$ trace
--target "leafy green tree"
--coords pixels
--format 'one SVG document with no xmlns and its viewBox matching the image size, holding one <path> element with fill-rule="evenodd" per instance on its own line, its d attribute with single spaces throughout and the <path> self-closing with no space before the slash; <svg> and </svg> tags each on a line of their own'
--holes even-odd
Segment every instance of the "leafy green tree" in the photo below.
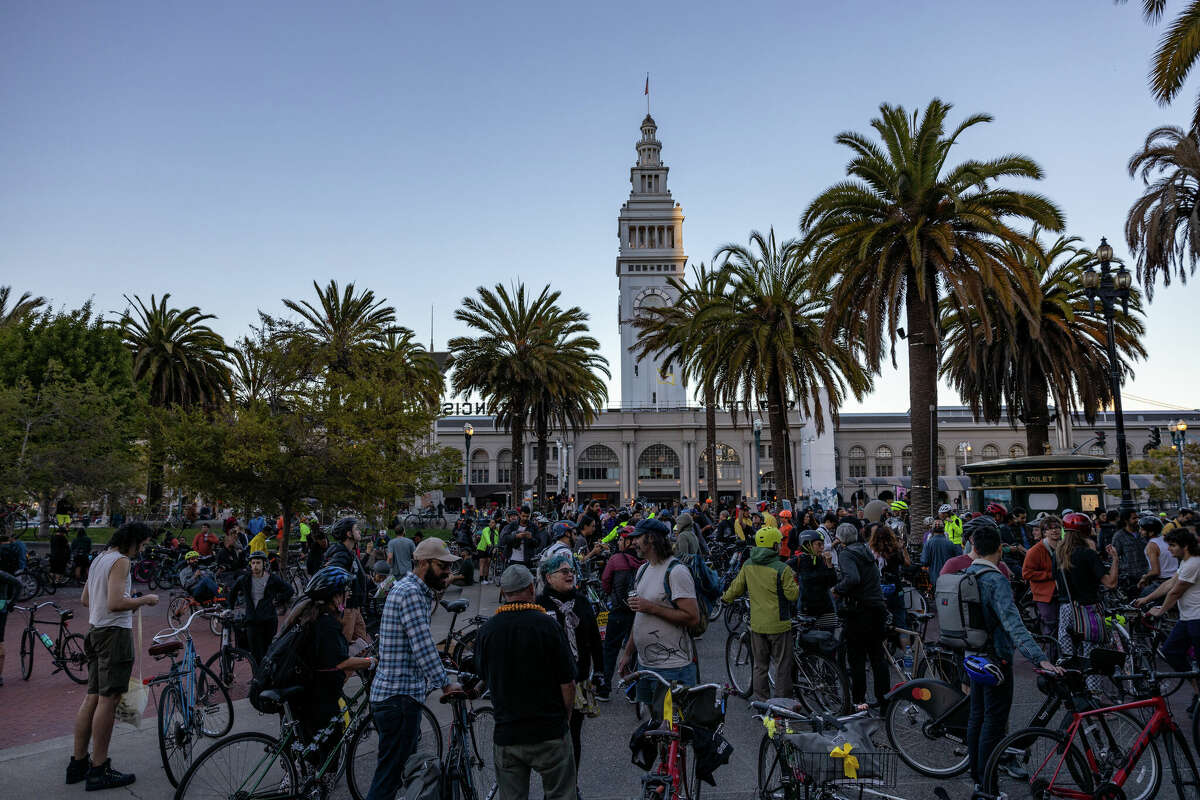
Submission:
<svg viewBox="0 0 1200 800">
<path fill-rule="evenodd" d="M 1200 193 L 1200 135 L 1194 127 L 1186 132 L 1174 126 L 1162 126 L 1150 132 L 1142 149 L 1130 159 L 1128 166 L 1131 177 L 1141 176 L 1145 190 L 1130 209 L 1126 222 L 1125 234 L 1130 250 L 1136 256 L 1138 277 L 1151 300 L 1158 278 L 1168 287 L 1175 276 L 1182 284 L 1195 272 L 1200 252 L 1200 223 L 1197 198 Z"/>
<path fill-rule="evenodd" d="M 867 367 L 878 370 L 886 339 L 894 362 L 899 330 L 907 328 L 910 410 L 913 445 L 912 518 L 932 515 L 938 485 L 929 460 L 938 443 L 931 411 L 936 408 L 940 344 L 939 300 L 951 296 L 956 307 L 974 306 L 987 321 L 994 311 L 1025 314 L 1036 332 L 1038 319 L 1026 300 L 1036 293 L 1036 277 L 1007 258 L 1007 245 L 1028 246 L 1030 240 L 1012 224 L 1025 222 L 1056 232 L 1063 228 L 1063 215 L 1046 197 L 1005 186 L 1012 179 L 1041 179 L 1043 170 L 1030 158 L 1018 154 L 949 164 L 949 155 L 963 132 L 993 118 L 975 113 L 948 132 L 947 119 L 952 106 L 936 98 L 921 112 L 908 113 L 903 107 L 883 104 L 872 124 L 879 141 L 855 132 L 840 133 L 835 140 L 851 149 L 853 157 L 847 168 L 849 178 L 826 189 L 805 209 L 800 222 L 817 269 L 816 284 L 832 286 L 828 330 L 835 334 L 861 328 Z M 990 289 L 1000 308 L 988 307 Z"/>
<path fill-rule="evenodd" d="M 1020 421 L 1025 427 L 1028 453 L 1041 454 L 1049 443 L 1049 399 L 1053 397 L 1056 407 L 1081 411 L 1089 424 L 1094 424 L 1096 413 L 1111 401 L 1105 318 L 1099 306 L 1093 309 L 1082 287 L 1082 272 L 1095 261 L 1094 253 L 1078 246 L 1078 237 L 1060 237 L 1047 247 L 1034 231 L 1030 247 L 1010 246 L 1008 256 L 1038 278 L 1037 291 L 1027 300 L 1039 319 L 1036 331 L 1025 314 L 994 312 L 987 323 L 975 308 L 956 307 L 950 300 L 943 300 L 944 354 L 941 372 L 971 407 L 974 417 L 996 424 L 1004 415 L 1014 428 Z M 1140 340 L 1144 333 L 1139 295 L 1133 292 L 1128 314 L 1117 308 L 1115 324 L 1116 341 L 1123 374 L 1132 373 L 1128 361 L 1146 356 Z M 1002 309 L 1002 303 L 989 288 L 986 303 L 992 309 Z"/>
<path fill-rule="evenodd" d="M 858 340 L 845 335 L 825 336 L 824 322 L 831 309 L 829 292 L 816 282 L 799 240 L 791 239 L 778 244 L 773 229 L 765 236 L 756 230 L 750 234 L 750 247 L 727 243 L 715 254 L 720 270 L 728 272 L 729 292 L 712 294 L 696 315 L 702 373 L 718 380 L 717 393 L 725 404 L 754 408 L 765 399 L 776 476 L 782 497 L 797 498 L 790 454 L 789 403 L 793 403 L 823 433 L 827 422 L 836 422 L 839 407 L 849 393 L 861 399 L 872 385 L 869 373 L 862 368 Z M 827 399 L 833 420 L 827 420 L 823 403 Z"/>
<path fill-rule="evenodd" d="M 0 327 L 16 324 L 35 313 L 46 304 L 45 298 L 32 296 L 29 292 L 22 293 L 19 298 L 13 299 L 11 286 L 0 286 Z"/>
<path fill-rule="evenodd" d="M 1178 453 L 1172 445 L 1145 453 L 1143 458 L 1132 460 L 1129 465 L 1130 472 L 1134 474 L 1148 474 L 1154 476 L 1155 481 L 1147 490 L 1152 500 L 1168 505 L 1174 505 L 1179 499 L 1179 472 Z M 1184 446 L 1184 479 L 1188 500 L 1194 504 L 1200 496 L 1200 443 L 1190 442 Z M 1116 472 L 1115 463 L 1109 471 Z"/>
</svg>

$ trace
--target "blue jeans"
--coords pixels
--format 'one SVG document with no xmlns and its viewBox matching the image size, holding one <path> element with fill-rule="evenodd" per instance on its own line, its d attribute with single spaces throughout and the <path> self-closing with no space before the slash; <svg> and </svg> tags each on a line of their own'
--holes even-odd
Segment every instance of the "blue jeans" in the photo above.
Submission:
<svg viewBox="0 0 1200 800">
<path fill-rule="evenodd" d="M 698 682 L 698 672 L 696 663 L 691 663 L 683 667 L 671 669 L 652 669 L 664 679 L 670 682 L 678 681 L 686 686 L 695 686 Z M 637 685 L 636 700 L 652 706 L 656 694 L 661 684 L 653 678 L 641 678 Z"/>
<path fill-rule="evenodd" d="M 371 712 L 379 737 L 376 769 L 366 800 L 392 800 L 403 785 L 404 769 L 409 758 L 416 750 L 420 735 L 420 704 L 413 698 L 403 695 L 394 695 L 382 701 L 371 703 Z"/>
<path fill-rule="evenodd" d="M 207 602 L 215 597 L 219 588 L 215 580 L 210 577 L 204 577 L 197 582 L 192 586 L 191 593 L 192 597 L 198 602 L 203 603 Z"/>
<path fill-rule="evenodd" d="M 1200 657 L 1200 619 L 1195 620 L 1180 620 L 1173 628 L 1167 640 L 1160 649 L 1163 656 L 1174 671 L 1186 671 L 1190 669 L 1189 658 L 1189 649 L 1195 648 L 1196 654 Z"/>
<path fill-rule="evenodd" d="M 967 732 L 967 744 L 971 775 L 976 783 L 980 782 L 989 757 L 997 744 L 1005 735 L 1013 698 L 1013 672 L 1011 664 L 1003 664 L 1004 680 L 999 686 L 986 686 L 972 681 L 970 693 L 970 709 Z"/>
</svg>

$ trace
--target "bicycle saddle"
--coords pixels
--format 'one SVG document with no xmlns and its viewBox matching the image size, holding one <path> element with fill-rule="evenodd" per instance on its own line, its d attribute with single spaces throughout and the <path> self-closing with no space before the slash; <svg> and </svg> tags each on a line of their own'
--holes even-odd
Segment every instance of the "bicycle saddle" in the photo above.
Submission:
<svg viewBox="0 0 1200 800">
<path fill-rule="evenodd" d="M 281 704 L 292 697 L 305 691 L 304 687 L 300 686 L 292 686 L 277 690 L 265 690 L 260 693 L 260 698 L 272 703 Z"/>
<path fill-rule="evenodd" d="M 467 690 L 463 689 L 444 693 L 439 697 L 439 702 L 443 704 L 456 700 L 469 699 L 471 695 Z"/>
<path fill-rule="evenodd" d="M 182 643 L 178 641 L 166 641 L 168 642 L 157 643 L 149 647 L 148 654 L 157 658 L 176 653 L 183 647 Z"/>
<path fill-rule="evenodd" d="M 446 611 L 457 614 L 461 613 L 469 607 L 469 599 L 465 598 L 459 598 L 452 601 L 441 600 L 440 604 Z"/>
</svg>

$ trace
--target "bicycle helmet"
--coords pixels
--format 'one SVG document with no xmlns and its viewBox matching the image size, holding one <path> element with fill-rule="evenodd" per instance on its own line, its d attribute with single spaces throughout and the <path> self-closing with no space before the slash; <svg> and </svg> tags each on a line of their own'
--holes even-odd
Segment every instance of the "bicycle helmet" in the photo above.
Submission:
<svg viewBox="0 0 1200 800">
<path fill-rule="evenodd" d="M 195 550 L 191 550 L 185 554 L 185 561 L 189 561 L 193 559 L 197 559 L 201 558 L 201 554 Z"/>
<path fill-rule="evenodd" d="M 1007 510 L 1004 505 L 997 502 L 990 502 L 985 508 L 985 514 L 991 516 L 1000 515 L 1007 516 Z"/>
<path fill-rule="evenodd" d="M 792 513 L 789 509 L 785 509 L 779 512 L 779 517 L 782 519 L 792 519 Z"/>
<path fill-rule="evenodd" d="M 986 530 L 999 531 L 999 526 L 995 519 L 990 516 L 982 515 L 969 520 L 963 527 L 963 532 L 966 537 L 971 538 L 977 533 L 982 530 Z"/>
<path fill-rule="evenodd" d="M 1003 670 L 984 655 L 969 655 L 964 658 L 963 663 L 964 668 L 972 682 L 987 686 L 998 686 L 1004 682 L 1004 675 Z"/>
<path fill-rule="evenodd" d="M 1161 520 L 1152 516 L 1144 516 L 1139 521 L 1139 528 L 1143 530 L 1150 531 L 1153 537 L 1157 537 L 1161 533 L 1163 526 Z"/>
<path fill-rule="evenodd" d="M 1086 535 L 1090 535 L 1092 528 L 1092 519 L 1085 514 L 1074 512 L 1064 514 L 1062 521 L 1064 531 L 1072 531 Z"/>
<path fill-rule="evenodd" d="M 248 557 L 248 561 L 252 561 L 257 559 L 265 562 L 269 560 L 267 553 L 264 551 L 259 550 L 255 550 L 250 553 Z"/>
<path fill-rule="evenodd" d="M 350 533 L 358 521 L 355 517 L 343 517 L 333 524 L 329 532 L 330 536 L 336 541 L 343 541 Z"/>
<path fill-rule="evenodd" d="M 325 566 L 312 576 L 305 589 L 304 594 L 314 600 L 323 601 L 331 599 L 334 595 L 346 591 L 352 578 L 349 572 L 338 566 Z"/>
<path fill-rule="evenodd" d="M 907 511 L 909 507 L 905 501 L 901 500 L 892 500 L 890 507 L 892 511 Z"/>
<path fill-rule="evenodd" d="M 953 513 L 953 507 L 949 504 L 942 504 L 938 509 L 938 513 L 944 513 L 949 514 Z"/>
<path fill-rule="evenodd" d="M 824 540 L 821 534 L 815 530 L 807 530 L 799 534 L 798 542 L 801 547 L 812 544 L 817 541 L 823 542 Z"/>
</svg>

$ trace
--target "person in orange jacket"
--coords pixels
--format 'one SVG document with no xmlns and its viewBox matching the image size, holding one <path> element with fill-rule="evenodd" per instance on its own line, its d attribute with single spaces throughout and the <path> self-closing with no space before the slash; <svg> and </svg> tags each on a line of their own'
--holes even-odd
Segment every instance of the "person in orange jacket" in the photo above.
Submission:
<svg viewBox="0 0 1200 800">
<path fill-rule="evenodd" d="M 779 553 L 782 558 L 786 559 L 790 557 L 797 547 L 797 543 L 793 537 L 792 512 L 788 509 L 784 509 L 779 512 L 780 524 L 779 528 L 782 538 L 779 548 Z"/>
<path fill-rule="evenodd" d="M 1058 516 L 1048 515 L 1040 519 L 1043 535 L 1042 539 L 1028 549 L 1022 565 L 1022 576 L 1029 583 L 1041 625 L 1041 632 L 1056 642 L 1059 623 L 1059 611 L 1061 599 L 1058 595 L 1057 586 L 1060 575 L 1055 551 L 1061 541 L 1062 523 Z M 1052 661 L 1057 657 L 1057 652 L 1047 652 Z"/>
</svg>

